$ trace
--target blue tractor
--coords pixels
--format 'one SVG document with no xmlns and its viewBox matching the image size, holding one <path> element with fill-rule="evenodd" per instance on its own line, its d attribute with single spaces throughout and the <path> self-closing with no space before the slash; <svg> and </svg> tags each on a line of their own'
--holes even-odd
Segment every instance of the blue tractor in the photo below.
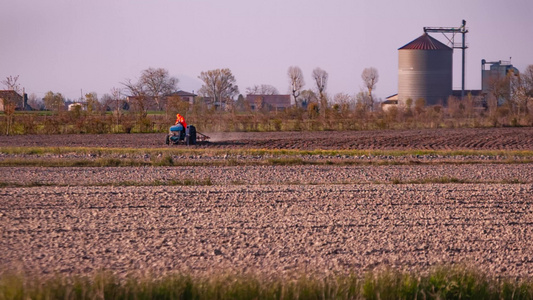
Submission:
<svg viewBox="0 0 533 300">
<path fill-rule="evenodd" d="M 196 129 L 193 125 L 189 125 L 185 128 L 181 123 L 177 123 L 179 124 L 174 125 L 169 128 L 169 132 L 166 137 L 165 141 L 167 145 L 173 144 L 175 145 L 179 144 L 192 145 L 196 145 L 197 139 L 197 134 Z"/>
</svg>

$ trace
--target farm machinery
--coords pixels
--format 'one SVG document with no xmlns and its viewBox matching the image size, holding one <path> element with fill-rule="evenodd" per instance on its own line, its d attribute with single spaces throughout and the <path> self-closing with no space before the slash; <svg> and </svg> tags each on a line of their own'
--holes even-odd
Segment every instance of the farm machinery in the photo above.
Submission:
<svg viewBox="0 0 533 300">
<path fill-rule="evenodd" d="M 180 144 L 191 145 L 195 145 L 199 141 L 203 142 L 208 140 L 209 136 L 199 132 L 197 132 L 195 126 L 189 125 L 185 128 L 181 123 L 177 123 L 179 124 L 174 125 L 169 128 L 169 132 L 164 140 L 167 145 L 175 144 L 174 145 Z"/>
</svg>

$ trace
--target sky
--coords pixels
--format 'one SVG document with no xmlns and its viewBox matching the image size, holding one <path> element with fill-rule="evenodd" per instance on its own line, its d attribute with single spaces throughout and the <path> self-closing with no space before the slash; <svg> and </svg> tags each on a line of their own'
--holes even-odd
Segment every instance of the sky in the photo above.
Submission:
<svg viewBox="0 0 533 300">
<path fill-rule="evenodd" d="M 398 76 L 398 49 L 423 34 L 423 26 L 460 27 L 463 19 L 467 21 L 466 89 L 481 89 L 481 60 L 510 60 L 520 71 L 533 62 L 533 0 L 440 0 L 404 0 L 400 1 L 370 0 L 262 0 L 0 0 L 0 79 L 18 75 L 18 82 L 29 95 L 33 93 L 40 99 L 49 90 L 76 101 L 84 93 L 95 92 L 101 97 L 113 88 L 122 88 L 126 79 L 137 80 L 142 70 L 150 67 L 167 69 L 171 75 L 179 79 L 179 89 L 191 92 L 199 89 L 203 83 L 197 78 L 202 71 L 228 67 L 235 77 L 241 93 L 248 87 L 263 84 L 273 85 L 282 93 L 289 93 L 287 71 L 290 66 L 299 66 L 305 75 L 306 89 L 314 88 L 310 73 L 318 66 L 329 73 L 327 94 L 345 93 L 353 96 L 363 88 L 361 73 L 365 68 L 375 67 L 380 75 L 374 94 L 383 99 L 397 92 Z M 461 89 L 461 54 L 458 48 L 454 53 L 454 89 Z M 435 38 L 446 41 L 442 33 L 432 33 Z"/>
</svg>

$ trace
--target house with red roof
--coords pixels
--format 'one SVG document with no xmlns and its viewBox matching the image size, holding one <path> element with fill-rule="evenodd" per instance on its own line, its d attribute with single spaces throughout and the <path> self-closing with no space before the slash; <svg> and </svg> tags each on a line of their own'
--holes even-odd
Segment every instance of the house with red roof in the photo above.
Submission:
<svg viewBox="0 0 533 300">
<path fill-rule="evenodd" d="M 28 109 L 27 103 L 27 99 L 26 95 L 22 96 L 17 92 L 13 90 L 0 90 L 0 111 L 4 111 L 5 110 L 5 106 L 9 103 L 11 103 L 15 104 L 15 109 L 17 110 L 21 110 Z"/>
</svg>

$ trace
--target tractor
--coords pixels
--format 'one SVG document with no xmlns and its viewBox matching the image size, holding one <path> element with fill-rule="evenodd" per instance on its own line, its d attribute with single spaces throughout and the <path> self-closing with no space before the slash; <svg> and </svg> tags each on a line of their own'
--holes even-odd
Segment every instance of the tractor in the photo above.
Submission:
<svg viewBox="0 0 533 300">
<path fill-rule="evenodd" d="M 177 123 L 179 124 L 174 125 L 169 128 L 169 132 L 166 136 L 165 143 L 168 145 L 174 144 L 173 145 L 183 144 L 186 145 L 196 145 L 198 140 L 201 141 L 205 141 L 209 139 L 209 137 L 199 132 L 197 132 L 195 126 L 189 125 L 185 128 L 181 123 Z"/>
</svg>

